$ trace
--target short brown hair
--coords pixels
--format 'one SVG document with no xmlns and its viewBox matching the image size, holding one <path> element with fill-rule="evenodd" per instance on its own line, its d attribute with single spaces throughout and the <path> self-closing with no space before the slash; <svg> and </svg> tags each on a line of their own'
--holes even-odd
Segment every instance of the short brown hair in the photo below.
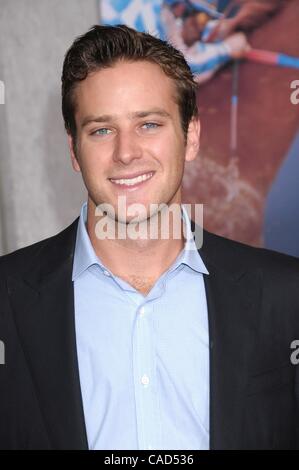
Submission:
<svg viewBox="0 0 299 470">
<path fill-rule="evenodd" d="M 62 75 L 62 111 L 66 130 L 76 142 L 76 131 L 75 114 L 76 104 L 74 99 L 73 92 L 78 82 L 84 80 L 91 72 L 112 66 L 119 60 L 124 59 L 130 61 L 147 61 L 158 64 L 166 75 L 175 81 L 177 93 L 177 99 L 181 120 L 182 128 L 186 137 L 189 124 L 192 117 L 198 114 L 196 99 L 196 91 L 197 85 L 190 69 L 182 53 L 176 49 L 170 44 L 147 33 L 139 32 L 125 25 L 110 26 L 106 25 L 95 25 L 86 33 L 75 40 L 67 52 L 64 61 Z"/>
</svg>

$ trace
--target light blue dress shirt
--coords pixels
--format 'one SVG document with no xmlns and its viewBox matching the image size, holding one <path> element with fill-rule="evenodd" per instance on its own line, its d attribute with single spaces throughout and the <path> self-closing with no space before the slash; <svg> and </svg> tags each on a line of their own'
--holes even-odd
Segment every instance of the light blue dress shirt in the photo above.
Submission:
<svg viewBox="0 0 299 470">
<path fill-rule="evenodd" d="M 86 202 L 82 207 L 78 226 L 73 269 L 76 339 L 81 389 L 89 449 L 119 450 L 124 449 L 209 449 L 209 343 L 208 316 L 203 274 L 209 274 L 197 250 L 183 249 L 169 269 L 161 275 L 149 293 L 145 296 L 123 280 L 110 272 L 96 255 L 86 230 L 87 206 Z M 182 212 L 188 233 L 190 234 L 190 219 L 183 205 Z"/>
</svg>

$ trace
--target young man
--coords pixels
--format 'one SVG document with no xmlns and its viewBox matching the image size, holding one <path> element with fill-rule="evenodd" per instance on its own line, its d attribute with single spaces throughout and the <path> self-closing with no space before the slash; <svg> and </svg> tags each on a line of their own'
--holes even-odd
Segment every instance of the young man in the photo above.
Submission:
<svg viewBox="0 0 299 470">
<path fill-rule="evenodd" d="M 80 218 L 58 235 L 0 258 L 0 331 L 5 350 L 5 364 L 0 366 L 0 448 L 22 449 L 258 449 L 299 448 L 298 377 L 296 342 L 299 338 L 299 263 L 297 259 L 250 247 L 204 232 L 202 246 L 196 246 L 196 225 L 181 204 L 181 186 L 185 165 L 198 155 L 200 128 L 196 104 L 196 85 L 184 57 L 170 45 L 145 33 L 139 33 L 125 26 L 96 26 L 75 41 L 65 57 L 62 78 L 62 105 L 73 167 L 81 173 L 88 192 L 87 204 L 82 207 Z M 179 218 L 170 216 L 167 228 L 177 228 L 180 235 L 164 237 L 164 214 L 173 207 L 179 207 Z M 103 221 L 117 228 L 115 236 L 106 236 Z M 156 236 L 151 236 L 151 229 L 157 229 Z"/>
</svg>

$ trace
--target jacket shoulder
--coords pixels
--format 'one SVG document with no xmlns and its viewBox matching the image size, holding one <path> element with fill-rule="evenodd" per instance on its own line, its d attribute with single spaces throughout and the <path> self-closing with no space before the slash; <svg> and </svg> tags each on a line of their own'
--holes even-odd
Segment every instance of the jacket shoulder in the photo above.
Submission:
<svg viewBox="0 0 299 470">
<path fill-rule="evenodd" d="M 76 235 L 76 229 L 78 221 L 78 217 L 74 222 L 57 234 L 7 254 L 0 257 L 0 278 L 1 278 L 16 274 L 20 275 L 27 270 L 29 266 L 34 264 L 40 257 L 44 257 L 50 254 L 55 248 L 60 246 L 65 243 Z"/>
<path fill-rule="evenodd" d="M 208 256 L 213 258 L 215 262 L 220 263 L 227 268 L 238 269 L 236 270 L 258 269 L 264 272 L 275 273 L 280 274 L 288 272 L 292 272 L 298 276 L 299 274 L 299 258 L 295 257 L 272 250 L 264 248 L 254 247 L 226 238 L 204 230 L 203 237 L 203 252 L 206 252 Z"/>
</svg>

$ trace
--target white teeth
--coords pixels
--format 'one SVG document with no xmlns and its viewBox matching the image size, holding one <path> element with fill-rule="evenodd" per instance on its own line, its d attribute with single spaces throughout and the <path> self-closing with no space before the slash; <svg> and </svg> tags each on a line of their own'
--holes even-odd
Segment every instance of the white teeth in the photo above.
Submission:
<svg viewBox="0 0 299 470">
<path fill-rule="evenodd" d="M 121 179 L 117 180 L 111 179 L 111 181 L 117 184 L 124 185 L 133 185 L 146 180 L 150 178 L 153 174 L 154 173 L 147 173 L 131 179 Z"/>
</svg>

